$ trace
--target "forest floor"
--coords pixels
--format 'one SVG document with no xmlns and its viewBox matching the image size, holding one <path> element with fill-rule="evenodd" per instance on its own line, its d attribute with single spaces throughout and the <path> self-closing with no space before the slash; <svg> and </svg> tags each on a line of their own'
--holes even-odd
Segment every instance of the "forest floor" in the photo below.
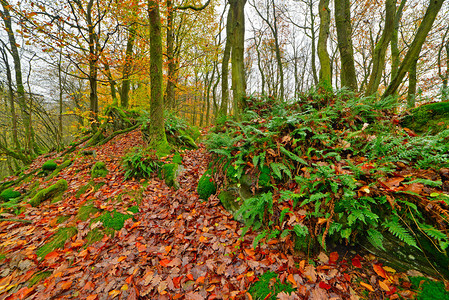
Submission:
<svg viewBox="0 0 449 300">
<path fill-rule="evenodd" d="M 26 220 L 27 222 L 0 221 L 0 299 L 211 299 L 253 299 L 248 290 L 261 274 L 270 271 L 277 273 L 281 282 L 291 284 L 295 291 L 290 295 L 283 293 L 277 295 L 278 299 L 385 299 L 414 298 L 417 294 L 411 290 L 407 275 L 381 265 L 374 256 L 341 251 L 309 257 L 286 253 L 279 242 L 274 240 L 252 249 L 252 243 L 256 234 L 251 232 L 242 237 L 241 232 L 243 225 L 235 220 L 220 204 L 219 200 L 213 196 L 206 202 L 200 201 L 196 190 L 198 180 L 207 167 L 209 157 L 204 147 L 182 153 L 184 170 L 180 177 L 180 190 L 171 189 L 156 177 L 149 180 L 125 180 L 121 162 L 126 150 L 143 143 L 139 129 L 115 138 L 103 146 L 88 148 L 96 151 L 96 157 L 81 155 L 79 150 L 72 165 L 47 182 L 42 178 L 36 178 L 20 187 L 25 190 L 37 179 L 43 188 L 63 178 L 68 181 L 68 189 L 59 203 L 44 202 L 36 209 L 27 204 L 23 213 L 12 218 Z M 129 215 L 121 229 L 89 245 L 89 232 L 95 229 L 103 229 L 104 223 L 93 220 L 106 211 Z M 50 241 L 61 228 L 76 228 L 75 234 L 59 248 L 39 258 L 37 253 L 42 246 Z M 98 188 L 81 189 L 90 181 L 90 170 L 97 160 L 105 162 L 109 171 L 107 177 L 93 179 Z M 94 213 L 84 220 L 80 219 L 80 208 L 88 204 L 94 207 Z M 48 158 L 41 157 L 34 162 L 30 169 L 39 168 Z M 133 214 L 127 210 L 137 204 L 140 210 Z M 277 285 L 273 279 L 268 283 L 268 287 Z M 53 157 L 59 162 L 56 153 Z"/>
</svg>

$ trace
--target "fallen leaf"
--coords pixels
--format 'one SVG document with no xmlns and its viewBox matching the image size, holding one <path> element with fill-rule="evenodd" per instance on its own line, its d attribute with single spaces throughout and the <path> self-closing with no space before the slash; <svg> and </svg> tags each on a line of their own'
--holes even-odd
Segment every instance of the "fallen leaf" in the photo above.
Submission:
<svg viewBox="0 0 449 300">
<path fill-rule="evenodd" d="M 373 268 L 376 273 L 377 274 L 382 277 L 382 278 L 387 279 L 387 276 L 384 270 L 381 265 L 377 264 L 373 264 Z"/>
<path fill-rule="evenodd" d="M 353 266 L 357 268 L 362 268 L 362 267 L 359 256 L 358 255 L 354 257 L 354 259 L 353 257 L 351 261 Z"/>
<path fill-rule="evenodd" d="M 389 286 L 383 281 L 380 281 L 379 279 L 379 285 L 384 291 L 389 292 L 390 290 Z"/>
<path fill-rule="evenodd" d="M 323 281 L 322 280 L 319 284 L 319 287 L 325 289 L 325 290 L 329 290 L 331 287 L 332 286 L 328 284 Z"/>
<path fill-rule="evenodd" d="M 374 291 L 373 287 L 369 284 L 362 282 L 360 282 L 360 286 L 361 285 L 367 289 L 372 292 L 374 292 Z"/>
<path fill-rule="evenodd" d="M 329 262 L 330 264 L 334 264 L 338 261 L 339 257 L 339 256 L 338 252 L 332 252 L 331 254 L 330 252 L 329 258 Z"/>
</svg>

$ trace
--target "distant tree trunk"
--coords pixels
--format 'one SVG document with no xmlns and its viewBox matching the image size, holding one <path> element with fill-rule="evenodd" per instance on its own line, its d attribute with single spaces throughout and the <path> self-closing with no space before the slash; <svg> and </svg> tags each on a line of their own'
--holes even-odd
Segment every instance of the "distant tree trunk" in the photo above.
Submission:
<svg viewBox="0 0 449 300">
<path fill-rule="evenodd" d="M 10 105 L 11 120 L 12 130 L 12 134 L 13 142 L 15 146 L 16 150 L 20 150 L 21 148 L 18 138 L 17 115 L 16 117 L 14 98 L 14 94 L 12 78 L 11 70 L 9 64 L 8 57 L 4 48 L 1 48 L 2 57 L 5 64 L 8 88 L 8 97 Z M 1 43 L 5 46 L 3 42 Z"/>
<path fill-rule="evenodd" d="M 341 62 L 341 83 L 342 87 L 346 87 L 353 91 L 357 91 L 357 82 L 354 58 L 352 40 L 352 32 L 350 12 L 350 0 L 335 0 L 335 17 L 337 33 L 338 47 L 340 52 Z"/>
<path fill-rule="evenodd" d="M 167 75 L 167 81 L 165 95 L 165 99 L 164 103 L 169 110 L 173 110 L 176 108 L 175 97 L 175 87 L 176 79 L 175 81 L 176 71 L 176 66 L 174 50 L 175 39 L 174 24 L 174 11 L 173 4 L 172 0 L 167 0 L 166 4 L 167 6 L 167 19 L 166 42 L 166 48 L 168 64 Z"/>
<path fill-rule="evenodd" d="M 417 60 L 415 60 L 412 64 L 409 71 L 409 84 L 408 88 L 407 107 L 410 108 L 414 108 L 416 104 L 416 97 L 417 77 Z"/>
<path fill-rule="evenodd" d="M 58 67 L 58 77 L 59 97 L 59 103 L 58 128 L 58 148 L 61 149 L 63 148 L 63 143 L 64 145 L 63 138 L 63 127 L 62 123 L 63 103 L 63 94 L 62 73 L 62 55 L 61 50 L 59 54 Z"/>
<path fill-rule="evenodd" d="M 232 86 L 234 102 L 234 111 L 237 118 L 240 118 L 241 114 L 246 106 L 246 84 L 245 79 L 244 56 L 244 45 L 245 23 L 244 7 L 246 3 L 246 0 L 229 0 L 230 8 L 233 12 L 232 12 L 234 27 L 234 37 L 232 40 L 232 55 L 231 59 L 232 69 Z"/>
<path fill-rule="evenodd" d="M 128 39 L 126 47 L 125 56 L 125 63 L 123 67 L 122 76 L 123 80 L 122 81 L 122 86 L 120 92 L 120 97 L 121 101 L 120 103 L 122 108 L 128 108 L 129 104 L 130 79 L 131 72 L 132 70 L 133 48 L 136 35 L 136 29 L 133 23 L 128 30 Z"/>
<path fill-rule="evenodd" d="M 233 21 L 234 19 L 233 14 L 233 10 L 229 9 L 227 17 L 226 32 L 226 39 L 224 52 L 223 56 L 222 67 L 222 97 L 220 107 L 218 114 L 220 116 L 227 116 L 227 110 L 229 99 L 229 87 L 228 83 L 229 71 L 229 62 L 231 55 L 232 46 L 233 42 L 232 42 L 234 31 L 234 26 Z"/>
<path fill-rule="evenodd" d="M 396 0 L 387 0 L 385 4 L 386 13 L 385 18 L 385 23 L 382 35 L 374 50 L 373 55 L 372 69 L 369 82 L 364 95 L 368 96 L 376 93 L 381 81 L 383 70 L 384 72 L 386 52 L 388 47 L 390 43 L 393 31 L 394 31 L 395 7 Z"/>
<path fill-rule="evenodd" d="M 448 36 L 449 32 L 449 26 L 446 30 L 442 40 L 441 46 L 439 47 L 438 56 L 438 74 L 440 78 L 442 81 L 442 90 L 441 88 L 442 95 L 442 99 L 443 101 L 448 99 L 448 90 L 449 68 L 449 40 Z M 445 62 L 446 66 L 446 70 L 444 73 L 442 70 L 442 64 L 443 66 L 442 59 L 443 49 L 445 50 L 446 60 Z"/>
<path fill-rule="evenodd" d="M 106 62 L 104 65 L 105 74 L 108 79 L 109 85 L 110 85 L 111 95 L 113 101 L 112 105 L 115 106 L 119 105 L 118 104 L 118 101 L 116 88 L 116 84 L 115 80 L 114 80 L 110 70 L 109 64 Z"/>
<path fill-rule="evenodd" d="M 310 22 L 311 30 L 311 43 L 312 41 L 311 50 L 311 56 L 312 72 L 313 78 L 315 85 L 317 85 L 319 81 L 317 73 L 316 61 L 316 57 L 317 49 L 315 41 L 316 41 L 315 28 L 315 15 L 313 11 L 313 1 L 310 1 L 308 4 L 309 9 L 311 18 L 311 24 Z"/>
<path fill-rule="evenodd" d="M 8 37 L 10 46 L 10 49 L 14 64 L 15 77 L 18 100 L 21 111 L 25 132 L 25 150 L 27 154 L 32 155 L 33 147 L 31 141 L 33 140 L 32 133 L 31 117 L 26 100 L 25 91 L 23 83 L 21 65 L 20 57 L 12 26 L 11 17 L 9 12 L 10 4 L 5 0 L 0 0 L 3 9 L 4 10 L 0 12 L 0 16 L 3 20 Z"/>
<path fill-rule="evenodd" d="M 399 36 L 398 38 L 399 28 L 399 24 L 402 17 L 403 10 L 407 1 L 408 0 L 402 0 L 395 14 L 394 25 L 394 26 L 391 39 L 391 56 L 392 56 L 391 75 L 390 80 L 391 82 L 396 75 L 399 68 L 400 62 L 400 51 L 398 45 Z"/>
<path fill-rule="evenodd" d="M 98 128 L 98 114 L 99 110 L 98 101 L 97 85 L 98 67 L 98 56 L 96 47 L 98 44 L 98 37 L 95 32 L 92 17 L 92 9 L 94 0 L 89 0 L 86 11 L 86 18 L 88 30 L 89 50 L 89 57 L 88 61 L 89 65 L 89 73 L 88 77 L 90 88 L 90 94 L 89 98 L 90 102 L 90 120 L 92 129 L 95 133 Z"/>
<path fill-rule="evenodd" d="M 150 119 L 147 132 L 150 146 L 156 149 L 159 155 L 167 154 L 170 148 L 166 138 L 164 122 L 164 109 L 162 85 L 163 84 L 162 67 L 163 62 L 162 55 L 161 24 L 161 19 L 158 0 L 148 0 L 148 12 L 150 28 L 150 70 L 151 90 Z"/>
<path fill-rule="evenodd" d="M 319 4 L 320 26 L 319 36 L 317 49 L 320 62 L 319 83 L 326 83 L 331 85 L 331 65 L 329 56 L 327 48 L 329 46 L 327 45 L 330 29 L 330 17 L 329 0 L 320 0 Z"/>
<path fill-rule="evenodd" d="M 392 95 L 396 92 L 404 77 L 407 72 L 411 69 L 414 62 L 419 56 L 424 42 L 428 34 L 431 29 L 437 15 L 440 10 L 444 0 L 431 0 L 424 16 L 416 34 L 400 66 L 396 75 L 392 80 L 384 93 L 383 97 L 386 97 Z"/>
</svg>

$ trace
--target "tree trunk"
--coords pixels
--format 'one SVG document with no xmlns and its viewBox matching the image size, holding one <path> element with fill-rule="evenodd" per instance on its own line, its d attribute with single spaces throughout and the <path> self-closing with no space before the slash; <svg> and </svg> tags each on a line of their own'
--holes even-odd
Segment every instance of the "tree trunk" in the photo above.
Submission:
<svg viewBox="0 0 449 300">
<path fill-rule="evenodd" d="M 391 39 L 391 54 L 392 58 L 391 73 L 391 81 L 395 77 L 399 68 L 400 62 L 400 51 L 398 45 L 399 36 L 398 38 L 399 30 L 399 24 L 402 17 L 403 10 L 407 1 L 408 0 L 402 0 L 395 14 L 394 26 Z"/>
<path fill-rule="evenodd" d="M 164 109 L 162 85 L 163 84 L 162 67 L 163 62 L 162 57 L 161 23 L 158 0 L 148 0 L 148 10 L 150 29 L 150 69 L 151 91 L 150 116 L 150 122 L 148 125 L 148 136 L 150 147 L 155 148 L 159 155 L 169 154 L 170 148 L 166 138 L 164 122 Z"/>
<path fill-rule="evenodd" d="M 399 86 L 404 78 L 406 73 L 410 70 L 415 60 L 417 60 L 421 51 L 424 42 L 428 34 L 431 29 L 437 15 L 440 10 L 444 0 L 431 0 L 424 16 L 413 41 L 412 42 L 409 49 L 406 54 L 400 66 L 396 75 L 392 80 L 384 93 L 383 98 L 394 94 L 397 90 Z"/>
<path fill-rule="evenodd" d="M 373 58 L 372 69 L 369 82 L 366 90 L 365 95 L 368 96 L 376 93 L 381 81 L 383 70 L 384 72 L 386 52 L 392 36 L 394 30 L 395 8 L 395 4 L 396 0 L 387 0 L 385 4 L 386 13 L 384 29 L 381 37 L 374 50 L 373 54 Z"/>
<path fill-rule="evenodd" d="M 116 87 L 116 83 L 112 76 L 109 65 L 107 62 L 105 64 L 104 62 L 105 74 L 108 79 L 109 85 L 110 85 L 111 95 L 113 101 L 112 105 L 115 106 L 119 105 L 118 104 L 118 101 Z M 123 102 L 122 103 L 123 105 Z"/>
<path fill-rule="evenodd" d="M 240 118 L 241 114 L 246 106 L 246 88 L 244 64 L 244 44 L 245 24 L 244 7 L 247 0 L 229 0 L 230 4 L 230 10 L 234 11 L 232 12 L 234 27 L 234 37 L 232 40 L 232 55 L 231 59 L 232 69 L 232 84 L 234 109 L 236 118 Z"/>
<path fill-rule="evenodd" d="M 120 95 L 121 103 L 120 103 L 122 108 L 128 108 L 129 104 L 130 78 L 132 67 L 131 61 L 132 63 L 133 48 L 136 35 L 136 31 L 134 24 L 129 27 L 128 34 L 128 39 L 126 47 L 125 62 L 122 73 L 122 79 L 123 77 L 121 91 Z"/>
<path fill-rule="evenodd" d="M 167 6 L 167 20 L 166 41 L 168 66 L 167 75 L 167 82 L 166 86 L 165 99 L 164 103 L 169 110 L 174 110 L 176 107 L 175 99 L 176 67 L 175 57 L 174 50 L 175 39 L 174 26 L 173 22 L 174 20 L 174 11 L 173 4 L 172 0 L 167 0 L 166 4 Z"/>
<path fill-rule="evenodd" d="M 407 106 L 410 109 L 415 107 L 416 101 L 416 97 L 417 77 L 417 60 L 415 60 L 412 64 L 410 69 L 409 72 L 409 85 L 408 89 Z"/>
<path fill-rule="evenodd" d="M 229 99 L 229 88 L 228 84 L 229 70 L 229 62 L 231 54 L 231 50 L 233 42 L 232 42 L 234 31 L 234 26 L 233 21 L 234 19 L 233 14 L 233 10 L 229 9 L 227 18 L 226 31 L 226 39 L 224 52 L 223 56 L 222 67 L 222 97 L 219 111 L 218 116 L 227 116 L 227 110 Z"/>
<path fill-rule="evenodd" d="M 341 86 L 346 87 L 353 91 L 357 91 L 357 82 L 354 58 L 352 40 L 351 36 L 352 32 L 350 12 L 350 0 L 335 0 L 335 17 L 337 33 L 338 47 L 340 52 L 341 62 Z"/>
<path fill-rule="evenodd" d="M 98 114 L 99 110 L 98 103 L 97 84 L 98 68 L 98 57 L 96 49 L 97 42 L 97 36 L 94 30 L 94 27 L 92 19 L 92 14 L 93 0 L 89 0 L 86 11 L 86 18 L 88 29 L 89 51 L 89 73 L 88 77 L 90 89 L 90 119 L 91 125 L 93 132 L 96 132 L 98 125 Z"/>
<path fill-rule="evenodd" d="M 326 84 L 331 85 L 331 65 L 329 56 L 327 48 L 329 46 L 327 45 L 330 29 L 330 17 L 329 0 L 320 0 L 319 4 L 320 26 L 319 36 L 318 43 L 318 55 L 320 62 L 319 82 L 322 84 Z"/>
<path fill-rule="evenodd" d="M 313 78 L 315 85 L 317 85 L 319 80 L 317 75 L 316 58 L 316 54 L 317 52 L 315 40 L 316 40 L 315 31 L 315 15 L 313 11 L 313 1 L 309 1 L 309 7 L 311 19 L 310 27 L 311 25 L 311 56 L 312 72 Z"/>
<path fill-rule="evenodd" d="M 13 58 L 15 75 L 16 85 L 18 100 L 21 111 L 25 132 L 25 150 L 28 154 L 32 154 L 32 150 L 33 148 L 31 144 L 32 136 L 31 138 L 32 132 L 31 117 L 26 100 L 25 91 L 23 83 L 21 65 L 20 57 L 12 26 L 11 17 L 9 11 L 10 6 L 6 0 L 0 0 L 3 10 L 0 14 L 4 22 L 5 28 L 7 32 L 12 58 Z"/>
</svg>

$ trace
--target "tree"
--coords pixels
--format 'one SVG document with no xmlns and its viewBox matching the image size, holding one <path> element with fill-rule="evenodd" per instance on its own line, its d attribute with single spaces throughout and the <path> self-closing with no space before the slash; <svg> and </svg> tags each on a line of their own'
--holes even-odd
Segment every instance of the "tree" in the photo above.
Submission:
<svg viewBox="0 0 449 300">
<path fill-rule="evenodd" d="M 394 94 L 398 88 L 404 78 L 406 73 L 412 70 L 413 66 L 418 58 L 420 54 L 422 46 L 435 20 L 437 15 L 441 8 L 444 0 L 430 0 L 428 7 L 416 34 L 397 72 L 395 77 L 391 81 L 389 85 L 383 95 L 383 98 Z"/>
<path fill-rule="evenodd" d="M 385 15 L 385 23 L 382 35 L 379 41 L 376 45 L 374 50 L 372 62 L 372 69 L 369 82 L 366 90 L 365 95 L 371 95 L 377 92 L 378 88 L 380 84 L 383 71 L 385 66 L 385 62 L 386 52 L 391 40 L 393 34 L 394 28 L 395 11 L 396 9 L 395 4 L 396 0 L 386 0 L 385 7 L 386 14 Z"/>
<path fill-rule="evenodd" d="M 244 44 L 245 24 L 244 7 L 246 3 L 246 0 L 228 0 L 230 4 L 230 11 L 232 11 L 232 21 L 234 25 L 233 35 L 231 47 L 232 82 L 232 86 L 234 102 L 234 111 L 237 118 L 239 118 L 246 105 L 246 87 L 245 76 L 244 53 Z"/>
<path fill-rule="evenodd" d="M 320 83 L 324 83 L 331 84 L 331 64 L 327 48 L 328 47 L 327 43 L 329 35 L 330 25 L 330 19 L 329 0 L 320 0 L 319 4 L 320 26 L 319 36 L 317 48 L 318 55 L 320 62 L 320 66 L 319 79 Z"/>
<path fill-rule="evenodd" d="M 334 6 L 335 8 L 335 18 L 339 51 L 341 59 L 341 83 L 342 87 L 346 87 L 354 91 L 357 91 L 357 81 L 354 58 L 352 40 L 352 31 L 350 11 L 350 0 L 335 0 Z"/>
<path fill-rule="evenodd" d="M 167 141 L 164 123 L 164 109 L 162 83 L 163 85 L 162 68 L 163 61 L 162 56 L 161 21 L 161 19 L 158 0 L 148 0 L 148 16 L 150 28 L 150 69 L 151 91 L 150 114 L 150 119 L 146 133 L 151 147 L 157 150 L 158 155 L 168 154 L 170 150 L 170 147 Z"/>
</svg>

